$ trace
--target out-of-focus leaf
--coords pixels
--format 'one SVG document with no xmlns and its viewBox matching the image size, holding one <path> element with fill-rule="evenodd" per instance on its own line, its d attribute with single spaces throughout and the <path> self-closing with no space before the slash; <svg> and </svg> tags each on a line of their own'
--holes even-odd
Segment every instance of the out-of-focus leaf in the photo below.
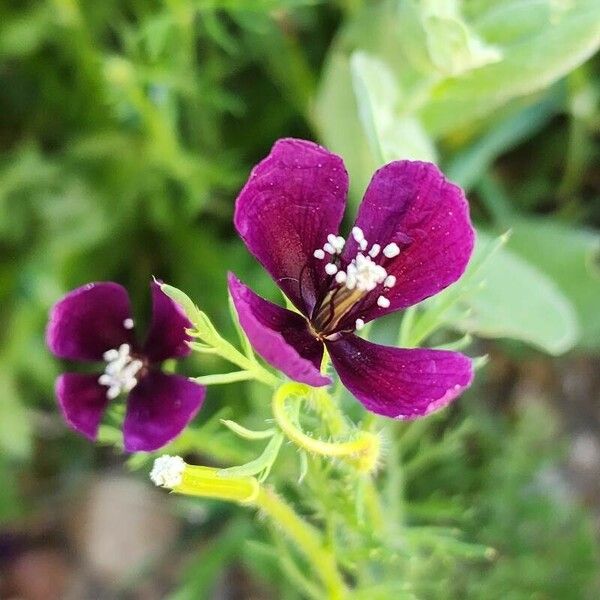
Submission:
<svg viewBox="0 0 600 600">
<path fill-rule="evenodd" d="M 416 118 L 398 113 L 398 107 L 401 103 L 401 92 L 393 73 L 384 62 L 363 52 L 356 52 L 351 56 L 350 63 L 353 85 L 361 123 L 368 139 L 371 152 L 376 163 L 381 164 L 400 159 L 436 161 L 435 149 L 430 139 Z"/>
<path fill-rule="evenodd" d="M 598 348 L 600 344 L 600 235 L 591 231 L 569 227 L 547 220 L 520 220 L 512 226 L 512 235 L 509 245 L 512 250 L 528 260 L 552 279 L 576 309 L 581 328 L 579 345 L 590 348 Z"/>
<path fill-rule="evenodd" d="M 16 383 L 10 373 L 4 370 L 0 370 L 0 390 L 2 390 L 2 396 L 0 400 L 0 451 L 16 458 L 25 458 L 31 453 L 31 438 L 32 432 L 28 410 L 22 404 L 19 398 Z"/>
<path fill-rule="evenodd" d="M 579 329 L 575 309 L 569 300 L 552 280 L 530 263 L 509 250 L 499 247 L 488 259 L 484 268 L 476 276 L 479 280 L 479 285 L 469 284 L 469 291 L 450 312 L 449 321 L 459 329 L 482 337 L 497 338 L 505 337 L 524 341 L 549 353 L 557 355 L 565 352 L 573 347 L 578 337 Z M 488 236 L 479 232 L 475 252 L 471 264 L 476 266 L 478 257 L 493 240 Z M 444 302 L 444 294 L 455 293 L 450 289 L 434 298 L 433 302 Z"/>
<path fill-rule="evenodd" d="M 474 28 L 483 39 L 499 48 L 502 54 L 502 60 L 471 71 L 458 77 L 444 80 L 434 87 L 428 102 L 424 103 L 420 114 L 428 131 L 435 136 L 454 130 L 490 112 L 513 98 L 533 93 L 550 85 L 592 55 L 600 45 L 600 3 L 596 0 L 580 0 L 571 3 L 560 11 L 553 10 L 553 1 L 525 0 L 510 1 L 490 4 L 473 17 Z"/>
</svg>

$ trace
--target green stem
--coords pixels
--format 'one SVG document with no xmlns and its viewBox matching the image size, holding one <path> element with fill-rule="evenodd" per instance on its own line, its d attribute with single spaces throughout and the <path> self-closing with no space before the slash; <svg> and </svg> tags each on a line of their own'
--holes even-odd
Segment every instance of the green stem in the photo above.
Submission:
<svg viewBox="0 0 600 600">
<path fill-rule="evenodd" d="M 284 502 L 277 494 L 268 488 L 262 487 L 253 503 L 274 521 L 287 537 L 294 542 L 316 572 L 328 591 L 328 599 L 333 600 L 340 600 L 346 597 L 347 593 L 346 587 L 337 567 L 334 557 L 328 549 L 323 545 L 321 537 L 316 529 L 300 518 L 289 505 Z"/>
</svg>

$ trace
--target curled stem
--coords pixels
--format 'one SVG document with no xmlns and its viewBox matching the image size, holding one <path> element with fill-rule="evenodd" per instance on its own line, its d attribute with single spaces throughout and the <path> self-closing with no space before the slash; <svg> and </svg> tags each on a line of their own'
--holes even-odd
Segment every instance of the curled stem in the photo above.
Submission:
<svg viewBox="0 0 600 600">
<path fill-rule="evenodd" d="M 291 420 L 285 406 L 286 400 L 290 397 L 306 397 L 310 392 L 310 388 L 302 384 L 294 383 L 286 383 L 277 389 L 273 397 L 273 414 L 281 430 L 298 446 L 304 450 L 311 453 L 334 458 L 345 459 L 352 463 L 361 471 L 370 471 L 375 468 L 379 457 L 380 443 L 378 436 L 368 431 L 359 431 L 354 439 L 341 442 L 330 442 L 313 438 L 301 431 Z M 326 395 L 322 393 L 319 400 L 324 401 Z"/>
</svg>

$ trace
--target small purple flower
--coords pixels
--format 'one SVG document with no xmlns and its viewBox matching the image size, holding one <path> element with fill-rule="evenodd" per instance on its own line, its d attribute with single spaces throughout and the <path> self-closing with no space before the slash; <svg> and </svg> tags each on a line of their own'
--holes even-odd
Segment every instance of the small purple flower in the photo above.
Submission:
<svg viewBox="0 0 600 600">
<path fill-rule="evenodd" d="M 446 288 L 463 274 L 473 249 L 474 232 L 470 222 L 467 203 L 461 189 L 447 181 L 434 164 L 401 160 L 386 165 L 375 173 L 366 192 L 354 226 L 347 240 L 338 234 L 346 203 L 348 177 L 342 159 L 314 143 L 293 139 L 278 140 L 268 157 L 256 166 L 236 202 L 235 226 L 250 251 L 262 264 L 301 314 L 290 311 L 262 299 L 230 273 L 229 288 L 242 326 L 257 352 L 268 362 L 294 380 L 314 386 L 324 386 L 331 381 L 319 372 L 325 345 L 342 382 L 371 412 L 395 418 L 410 419 L 420 417 L 449 403 L 471 384 L 473 373 L 470 359 L 460 353 L 429 349 L 403 349 L 374 344 L 353 334 L 369 321 L 416 304 Z"/>
<path fill-rule="evenodd" d="M 96 440 L 102 416 L 110 402 L 122 394 L 128 394 L 127 407 L 123 428 L 125 451 L 154 451 L 175 438 L 194 417 L 202 406 L 206 389 L 182 376 L 163 373 L 160 369 L 161 363 L 167 359 L 184 357 L 190 353 L 186 331 L 192 325 L 178 306 L 162 292 L 158 283 L 153 281 L 151 285 L 153 305 L 152 321 L 145 342 L 139 345 L 134 334 L 134 326 L 128 294 L 122 286 L 113 282 L 90 283 L 67 294 L 53 306 L 47 331 L 47 345 L 56 356 L 68 360 L 104 362 L 104 372 L 95 374 L 65 373 L 57 378 L 55 389 L 59 404 L 67 423 L 77 431 L 92 440 Z"/>
</svg>

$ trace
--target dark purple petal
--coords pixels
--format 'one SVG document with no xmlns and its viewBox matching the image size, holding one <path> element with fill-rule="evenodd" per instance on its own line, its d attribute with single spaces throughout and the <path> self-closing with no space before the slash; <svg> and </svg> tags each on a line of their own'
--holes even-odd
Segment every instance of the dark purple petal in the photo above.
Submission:
<svg viewBox="0 0 600 600">
<path fill-rule="evenodd" d="M 46 336 L 48 346 L 55 355 L 63 359 L 100 361 L 107 350 L 117 348 L 124 343 L 133 344 L 133 332 L 125 326 L 132 317 L 128 294 L 121 285 L 111 282 L 89 283 L 70 292 L 55 304 L 51 310 Z"/>
<path fill-rule="evenodd" d="M 362 305 L 372 307 L 360 315 L 365 321 L 415 304 L 437 293 L 457 280 L 463 273 L 471 255 L 474 242 L 474 231 L 470 222 L 468 204 L 461 189 L 448 181 L 434 164 L 415 161 L 397 161 L 384 166 L 376 172 L 371 181 L 359 210 L 356 225 L 362 229 L 369 244 L 377 243 L 383 248 L 392 242 L 397 243 L 401 250 L 396 258 L 386 259 L 380 254 L 378 260 L 397 281 L 394 287 L 384 295 L 390 300 L 389 308 L 380 308 L 376 303 L 377 296 L 382 292 L 378 288 Z M 345 257 L 352 258 L 356 252 L 356 243 L 353 239 L 347 243 Z"/>
<path fill-rule="evenodd" d="M 353 335 L 348 335 L 335 342 L 326 342 L 334 366 L 342 382 L 350 391 L 369 411 L 392 418 L 413 419 L 424 416 L 448 404 L 470 385 L 473 376 L 471 360 L 462 354 L 448 351 L 427 349 L 404 349 L 378 345 Z"/>
<path fill-rule="evenodd" d="M 254 168 L 247 183 L 237 198 L 234 221 L 237 229 L 252 254 L 261 262 L 284 292 L 302 313 L 309 315 L 328 277 L 324 270 L 325 262 L 314 257 L 313 252 L 324 245 L 328 234 L 337 234 L 344 210 L 348 183 L 347 173 L 340 157 L 311 142 L 293 139 L 282 139 L 274 145 L 269 156 Z"/>
<path fill-rule="evenodd" d="M 107 397 L 107 388 L 98 383 L 99 374 L 64 373 L 57 378 L 55 386 L 55 391 L 60 408 L 67 423 L 74 429 L 92 441 L 96 439 L 100 423 L 104 412 L 110 401 Z"/>
<path fill-rule="evenodd" d="M 127 402 L 127 410 L 123 427 L 125 450 L 129 452 L 157 450 L 178 436 L 199 411 L 205 398 L 206 388 L 191 381 L 186 377 L 154 371 L 149 371 L 130 392 Z"/>
<path fill-rule="evenodd" d="M 151 325 L 144 346 L 144 355 L 152 362 L 161 362 L 169 358 L 180 358 L 188 355 L 191 351 L 186 342 L 191 341 L 191 337 L 186 334 L 186 329 L 193 327 L 181 308 L 165 294 L 161 291 L 160 282 L 152 281 L 151 285 L 153 309 Z"/>
<path fill-rule="evenodd" d="M 320 367 L 323 355 L 323 344 L 309 332 L 307 320 L 298 314 L 278 306 L 260 297 L 236 278 L 233 274 L 229 274 L 229 289 L 239 318 L 240 324 L 257 353 L 269 363 L 292 379 L 316 387 L 330 384 L 330 379 L 320 374 Z"/>
</svg>

